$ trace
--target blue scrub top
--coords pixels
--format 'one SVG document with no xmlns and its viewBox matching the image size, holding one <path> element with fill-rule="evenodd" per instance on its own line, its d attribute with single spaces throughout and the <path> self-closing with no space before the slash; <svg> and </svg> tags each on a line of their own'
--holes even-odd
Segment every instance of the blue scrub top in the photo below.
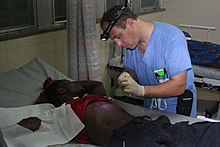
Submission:
<svg viewBox="0 0 220 147">
<path fill-rule="evenodd" d="M 144 56 L 141 53 L 138 46 L 133 50 L 127 49 L 125 55 L 124 64 L 124 68 L 132 69 L 136 73 L 138 80 L 141 85 L 157 85 L 162 81 L 155 76 L 154 71 L 162 69 L 166 70 L 165 71 L 165 75 L 166 81 L 170 79 L 174 76 L 184 71 L 187 71 L 187 76 L 186 89 L 190 90 L 194 94 L 192 111 L 190 116 L 196 117 L 196 100 L 197 98 L 196 93 L 196 89 L 194 83 L 194 75 L 189 54 L 186 40 L 184 35 L 181 30 L 176 27 L 172 25 L 160 22 L 154 22 L 154 28 L 152 33 Z M 163 110 L 170 112 L 176 113 L 177 97 L 157 98 L 144 98 L 144 106 L 148 108 L 154 109 Z"/>
</svg>

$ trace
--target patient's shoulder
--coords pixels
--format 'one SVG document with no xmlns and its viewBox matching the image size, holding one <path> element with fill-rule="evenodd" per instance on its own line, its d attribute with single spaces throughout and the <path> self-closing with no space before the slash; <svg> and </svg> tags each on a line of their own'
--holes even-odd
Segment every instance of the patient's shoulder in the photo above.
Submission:
<svg viewBox="0 0 220 147">
<path fill-rule="evenodd" d="M 45 103 L 49 103 L 49 102 L 46 96 L 44 91 L 42 91 L 37 99 L 34 104 L 40 104 Z"/>
</svg>

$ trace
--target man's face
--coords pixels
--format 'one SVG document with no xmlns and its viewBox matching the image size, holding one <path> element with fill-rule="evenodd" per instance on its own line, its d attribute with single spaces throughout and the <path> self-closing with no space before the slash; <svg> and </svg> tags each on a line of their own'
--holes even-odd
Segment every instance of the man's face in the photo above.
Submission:
<svg viewBox="0 0 220 147">
<path fill-rule="evenodd" d="M 112 30 L 110 32 L 110 39 L 114 41 L 118 46 L 121 46 L 126 48 L 133 49 L 137 46 L 138 40 L 138 38 L 134 35 L 136 34 L 134 30 L 131 25 L 129 25 L 126 21 L 126 28 L 124 29 L 117 26 L 113 26 Z M 104 23 L 104 28 L 107 28 L 108 24 L 109 23 Z"/>
</svg>

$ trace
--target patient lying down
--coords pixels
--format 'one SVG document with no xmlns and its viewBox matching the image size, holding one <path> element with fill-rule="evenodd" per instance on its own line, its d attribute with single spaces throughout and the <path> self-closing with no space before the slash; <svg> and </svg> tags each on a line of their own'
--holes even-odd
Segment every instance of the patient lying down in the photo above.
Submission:
<svg viewBox="0 0 220 147">
<path fill-rule="evenodd" d="M 216 147 L 220 145 L 220 123 L 200 122 L 190 125 L 186 122 L 171 124 L 169 120 L 166 116 L 161 116 L 155 120 L 151 120 L 149 116 L 137 117 L 133 116 L 120 107 L 111 103 L 111 100 L 106 97 L 106 93 L 103 87 L 102 83 L 93 81 L 73 82 L 66 80 L 57 80 L 52 82 L 46 86 L 45 93 L 49 103 L 53 104 L 54 106 L 58 107 L 65 103 L 71 105 L 72 109 L 79 118 L 85 125 L 85 128 L 73 139 L 80 143 L 94 144 L 111 147 L 144 147 L 148 146 L 153 147 L 191 147 L 189 146 L 207 147 L 211 146 Z M 22 120 L 18 124 L 27 128 L 33 131 L 37 130 L 39 128 L 41 121 L 39 118 L 33 117 Z M 86 93 L 92 93 L 92 95 L 82 96 Z"/>
</svg>

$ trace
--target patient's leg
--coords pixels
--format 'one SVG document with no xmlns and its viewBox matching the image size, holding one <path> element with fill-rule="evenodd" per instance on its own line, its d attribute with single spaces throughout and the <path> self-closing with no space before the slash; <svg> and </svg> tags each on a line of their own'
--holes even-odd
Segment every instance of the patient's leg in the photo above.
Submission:
<svg viewBox="0 0 220 147">
<path fill-rule="evenodd" d="M 30 117 L 28 118 L 22 119 L 21 121 L 17 123 L 17 124 L 30 130 L 34 132 L 34 131 L 38 130 L 41 124 L 41 120 L 39 118 L 35 117 Z"/>
</svg>

